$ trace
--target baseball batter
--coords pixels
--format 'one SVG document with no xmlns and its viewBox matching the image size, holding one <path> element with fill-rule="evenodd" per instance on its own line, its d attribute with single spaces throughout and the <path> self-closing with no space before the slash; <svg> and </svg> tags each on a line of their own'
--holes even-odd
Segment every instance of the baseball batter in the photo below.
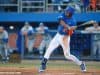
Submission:
<svg viewBox="0 0 100 75">
<path fill-rule="evenodd" d="M 7 49 L 8 37 L 8 32 L 5 30 L 4 29 L 1 25 L 0 27 L 0 54 L 2 57 L 2 61 L 5 62 L 7 61 Z"/>
<path fill-rule="evenodd" d="M 48 61 L 51 54 L 54 50 L 56 48 L 60 45 L 62 46 L 65 58 L 71 60 L 76 63 L 76 64 L 80 66 L 82 72 L 85 72 L 86 70 L 85 63 L 76 58 L 74 55 L 70 54 L 70 39 L 71 35 L 76 28 L 75 24 L 76 25 L 75 19 L 74 21 L 73 15 L 75 11 L 75 9 L 73 7 L 69 6 L 64 10 L 64 12 L 59 18 L 59 22 L 58 31 L 56 35 L 54 37 L 50 43 L 48 48 L 47 49 L 43 59 L 41 63 L 41 65 L 39 71 L 40 72 L 41 72 L 45 71 L 47 62 Z"/>
<path fill-rule="evenodd" d="M 31 25 L 27 22 L 25 22 L 25 24 L 23 28 L 21 30 L 22 35 L 27 36 L 28 36 L 28 45 L 27 43 L 28 47 L 28 52 L 31 53 L 33 48 L 34 37 L 33 32 L 34 34 L 34 31 L 32 27 L 33 26 L 29 26 Z"/>
</svg>

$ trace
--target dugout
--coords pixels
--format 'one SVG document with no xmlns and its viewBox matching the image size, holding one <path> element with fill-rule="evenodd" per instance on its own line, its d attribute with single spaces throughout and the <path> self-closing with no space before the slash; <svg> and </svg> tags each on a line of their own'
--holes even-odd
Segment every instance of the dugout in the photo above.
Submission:
<svg viewBox="0 0 100 75">
<path fill-rule="evenodd" d="M 56 30 L 58 25 L 57 20 L 57 16 L 61 15 L 59 14 L 61 13 L 18 13 L 20 14 L 16 13 L 0 13 L 0 25 L 2 25 L 6 28 L 4 29 L 7 29 L 10 34 L 17 33 L 15 34 L 20 36 L 19 32 L 22 27 L 23 26 L 25 21 L 28 21 L 30 24 L 31 25 L 35 28 L 38 26 L 39 22 L 44 22 L 45 25 L 49 27 L 50 30 Z M 72 53 L 76 55 L 79 55 L 80 58 L 80 56 L 82 57 L 86 57 L 90 55 L 91 47 L 91 40 L 90 38 L 91 34 L 87 34 L 89 35 L 85 34 L 77 33 L 78 34 L 74 34 L 71 39 L 72 39 L 71 45 Z M 75 17 L 77 21 L 77 25 L 78 25 L 84 22 L 92 19 L 93 20 L 97 20 L 95 21 L 100 22 L 100 16 L 99 18 L 100 13 L 99 12 L 93 13 L 94 12 L 90 13 L 77 13 L 73 16 Z M 51 58 L 53 59 L 57 59 L 58 56 L 60 57 L 60 59 L 64 59 L 64 57 L 62 55 L 63 55 L 62 48 L 60 47 L 58 48 L 57 48 L 53 54 Z M 30 55 L 31 56 L 25 56 L 26 59 L 27 58 L 33 59 L 37 59 L 39 58 L 38 56 Z M 21 46 L 19 43 L 19 46 L 16 45 L 16 49 L 18 47 L 19 49 L 19 51 L 21 54 L 23 58 L 24 56 L 23 56 L 24 54 L 20 52 L 23 50 L 21 48 Z M 49 31 L 51 32 L 49 33 L 53 35 L 50 35 L 53 37 L 54 36 L 56 32 Z M 10 30 L 12 29 L 9 29 L 10 26 L 14 26 L 14 29 Z M 78 30 L 82 30 L 85 28 L 83 27 Z M 56 55 L 57 54 L 56 58 L 55 56 L 54 58 L 53 55 Z M 19 39 L 15 40 L 18 41 L 18 40 Z M 61 55 L 62 56 L 60 56 L 58 55 Z M 19 40 L 21 40 L 20 38 Z M 37 54 L 38 55 L 38 51 Z M 13 17 L 15 18 L 12 18 Z M 75 41 L 76 40 L 78 41 Z"/>
</svg>

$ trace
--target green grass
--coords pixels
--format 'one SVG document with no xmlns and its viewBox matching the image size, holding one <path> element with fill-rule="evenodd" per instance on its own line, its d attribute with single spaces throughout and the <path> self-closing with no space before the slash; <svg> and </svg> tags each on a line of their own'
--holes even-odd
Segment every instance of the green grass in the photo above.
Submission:
<svg viewBox="0 0 100 75">
<path fill-rule="evenodd" d="M 19 63 L 8 63 L 4 64 L 0 63 L 0 67 L 19 67 L 32 68 L 30 67 L 38 68 L 40 65 L 40 61 L 38 60 L 23 60 L 22 63 L 18 64 Z M 51 62 L 51 59 L 48 63 L 48 67 L 51 68 L 56 69 L 57 68 L 62 69 L 60 68 L 65 69 L 71 69 L 76 68 L 77 69 L 78 68 L 76 64 L 72 62 L 68 61 L 62 61 L 64 60 L 58 61 L 59 60 L 56 61 L 52 60 Z M 90 62 L 86 62 L 87 68 L 91 69 L 95 69 L 100 70 L 100 62 L 97 62 L 94 61 Z"/>
</svg>

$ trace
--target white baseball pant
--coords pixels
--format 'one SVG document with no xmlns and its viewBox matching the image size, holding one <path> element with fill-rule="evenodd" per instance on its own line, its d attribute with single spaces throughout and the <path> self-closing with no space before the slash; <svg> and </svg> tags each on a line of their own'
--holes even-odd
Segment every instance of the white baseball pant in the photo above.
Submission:
<svg viewBox="0 0 100 75">
<path fill-rule="evenodd" d="M 75 55 L 70 54 L 70 36 L 60 35 L 62 34 L 57 33 L 50 43 L 48 48 L 47 49 L 45 54 L 44 57 L 45 58 L 49 59 L 49 58 L 51 54 L 55 49 L 56 48 L 60 45 L 62 46 L 65 58 L 71 60 L 77 64 L 77 65 L 81 65 L 82 61 L 81 61 L 74 56 Z"/>
</svg>

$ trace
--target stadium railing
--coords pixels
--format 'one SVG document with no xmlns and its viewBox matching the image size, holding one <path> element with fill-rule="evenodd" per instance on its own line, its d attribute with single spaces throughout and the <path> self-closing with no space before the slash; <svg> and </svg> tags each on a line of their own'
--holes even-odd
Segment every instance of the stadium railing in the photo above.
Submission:
<svg viewBox="0 0 100 75">
<path fill-rule="evenodd" d="M 76 8 L 78 12 L 83 11 L 83 7 L 82 3 L 77 2 L 79 3 L 70 2 L 68 3 L 62 3 L 64 2 L 57 3 L 49 2 L 49 0 L 16 0 L 18 1 L 14 3 L 14 2 L 5 3 L 7 2 L 3 3 L 2 1 L 0 4 L 0 12 L 20 12 L 18 13 L 27 12 L 58 12 L 62 10 L 63 9 L 59 7 L 66 7 L 68 5 L 72 5 Z M 98 8 L 100 5 L 98 2 L 97 4 Z M 99 9 L 96 10 L 99 11 Z M 5 1 L 7 0 L 3 0 Z"/>
</svg>

